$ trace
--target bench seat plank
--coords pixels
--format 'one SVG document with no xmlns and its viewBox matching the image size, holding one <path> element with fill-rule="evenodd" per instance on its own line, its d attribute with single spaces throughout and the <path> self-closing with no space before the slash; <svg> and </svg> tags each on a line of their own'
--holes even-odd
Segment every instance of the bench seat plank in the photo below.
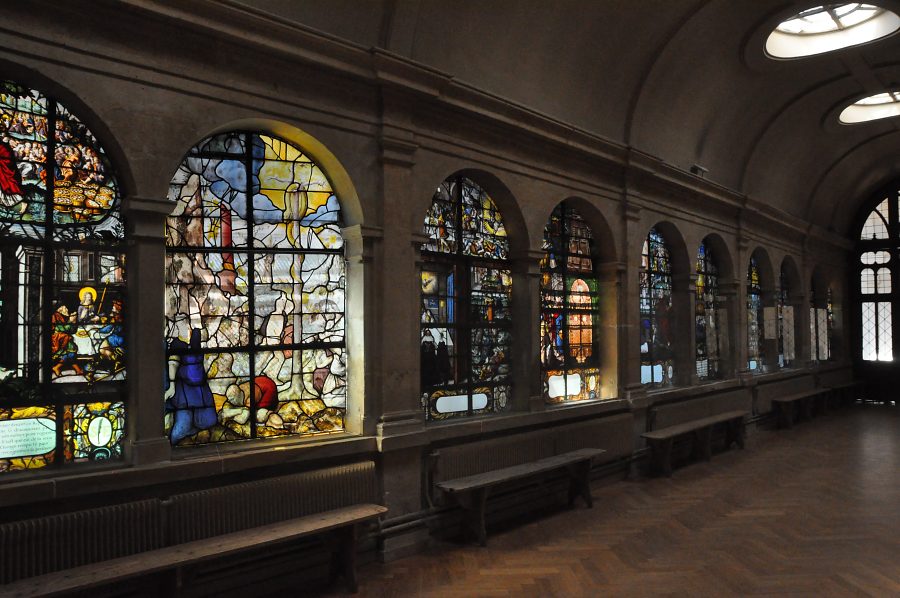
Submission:
<svg viewBox="0 0 900 598">
<path fill-rule="evenodd" d="M 516 480 L 540 473 L 562 468 L 566 469 L 570 480 L 569 493 L 569 505 L 573 504 L 576 495 L 581 495 L 590 509 L 592 507 L 589 480 L 592 459 L 606 452 L 603 448 L 583 448 L 531 462 L 437 483 L 437 487 L 448 494 L 452 495 L 464 513 L 464 522 L 474 534 L 480 546 L 486 546 L 486 529 L 485 520 L 486 504 L 490 488 L 501 483 Z"/>
<path fill-rule="evenodd" d="M 730 447 L 732 442 L 736 442 L 740 448 L 744 448 L 743 427 L 743 418 L 748 415 L 748 411 L 734 410 L 640 434 L 643 438 L 647 439 L 651 449 L 651 454 L 659 469 L 663 471 L 667 476 L 672 476 L 671 455 L 675 438 L 682 435 L 692 434 L 694 438 L 694 452 L 700 452 L 705 460 L 709 460 L 711 455 L 712 427 L 717 424 L 726 423 L 728 428 L 727 433 L 727 442 Z"/>
<path fill-rule="evenodd" d="M 0 588 L 0 596 L 15 596 L 25 598 L 35 596 L 54 596 L 120 581 L 135 577 L 224 557 L 246 550 L 287 541 L 360 523 L 376 518 L 387 511 L 386 507 L 373 504 L 359 504 L 276 523 L 181 544 L 120 558 L 104 561 L 21 580 Z"/>
<path fill-rule="evenodd" d="M 657 430 L 642 433 L 641 436 L 648 439 L 659 440 L 673 437 L 684 434 L 709 426 L 735 419 L 742 418 L 747 415 L 746 411 L 736 410 L 681 424 L 678 424 Z"/>
<path fill-rule="evenodd" d="M 523 478 L 535 474 L 563 467 L 577 462 L 591 459 L 604 453 L 605 449 L 585 448 L 531 462 L 437 483 L 436 486 L 442 490 L 449 493 L 465 492 L 505 482 Z"/>
</svg>

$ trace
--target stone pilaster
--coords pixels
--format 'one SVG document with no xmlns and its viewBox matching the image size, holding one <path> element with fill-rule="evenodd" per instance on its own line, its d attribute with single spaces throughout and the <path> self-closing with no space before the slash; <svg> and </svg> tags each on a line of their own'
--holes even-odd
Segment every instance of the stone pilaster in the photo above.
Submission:
<svg viewBox="0 0 900 598">
<path fill-rule="evenodd" d="M 129 197 L 124 201 L 126 222 L 128 227 L 126 257 L 128 295 L 126 309 L 127 325 L 126 329 L 129 405 L 127 424 L 128 441 L 127 446 L 131 463 L 137 465 L 169 460 L 171 447 L 164 433 L 164 391 L 163 384 L 165 364 L 164 312 L 165 272 L 165 220 L 174 207 L 173 203 L 164 199 Z"/>
</svg>

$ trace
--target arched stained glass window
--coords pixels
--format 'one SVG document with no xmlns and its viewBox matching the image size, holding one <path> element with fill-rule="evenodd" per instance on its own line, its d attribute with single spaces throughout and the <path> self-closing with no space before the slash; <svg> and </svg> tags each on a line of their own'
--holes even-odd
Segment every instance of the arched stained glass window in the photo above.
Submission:
<svg viewBox="0 0 900 598">
<path fill-rule="evenodd" d="M 784 265 L 781 267 L 779 281 L 779 289 L 777 297 L 777 306 L 778 356 L 779 368 L 789 367 L 793 361 L 794 357 L 793 353 L 794 331 L 793 306 L 789 305 L 790 287 Z"/>
<path fill-rule="evenodd" d="M 124 254 L 120 191 L 107 155 L 86 125 L 53 97 L 9 81 L 0 81 L 0 473 L 121 457 L 125 423 L 125 360 L 124 317 L 126 311 Z"/>
<path fill-rule="evenodd" d="M 485 190 L 466 177 L 458 175 L 447 179 L 437 189 L 425 218 L 424 229 L 429 239 L 422 247 L 421 298 L 420 369 L 423 407 L 428 421 L 503 411 L 509 406 L 511 380 L 509 366 L 511 311 L 511 272 L 508 265 L 508 240 L 500 212 Z"/>
<path fill-rule="evenodd" d="M 834 315 L 833 292 L 831 287 L 828 287 L 826 291 L 826 326 L 827 330 L 826 334 L 827 344 L 827 349 L 825 359 L 830 361 L 833 357 L 834 323 Z"/>
<path fill-rule="evenodd" d="M 652 385 L 670 385 L 673 381 L 674 369 L 672 345 L 672 324 L 671 320 L 672 298 L 672 280 L 670 254 L 663 238 L 656 228 L 652 228 L 643 244 L 640 275 L 641 361 L 641 383 Z"/>
<path fill-rule="evenodd" d="M 593 235 L 589 226 L 575 210 L 566 206 L 564 202 L 555 208 L 544 231 L 543 248 L 546 253 L 541 263 L 541 358 L 545 401 L 552 403 L 600 398 L 599 356 L 596 330 L 598 314 L 599 282 L 595 274 L 593 258 Z"/>
<path fill-rule="evenodd" d="M 765 356 L 762 293 L 760 281 L 760 275 L 758 263 L 755 257 L 751 257 L 748 269 L 748 297 L 747 301 L 748 325 L 748 369 L 752 371 L 762 371 L 766 368 L 764 362 Z"/>
<path fill-rule="evenodd" d="M 699 247 L 696 266 L 697 279 L 696 284 L 695 324 L 696 344 L 696 365 L 698 378 L 702 380 L 718 378 L 720 374 L 719 359 L 720 352 L 719 291 L 718 281 L 719 277 L 717 268 L 709 246 L 704 241 Z"/>
<path fill-rule="evenodd" d="M 312 434 L 342 430 L 346 405 L 345 280 L 340 204 L 324 171 L 301 149 L 277 137 L 254 132 L 231 132 L 208 138 L 190 150 L 171 182 L 169 197 L 176 205 L 167 223 L 166 300 L 167 379 L 165 428 L 173 445 L 187 445 L 289 435 Z"/>
<path fill-rule="evenodd" d="M 898 238 L 898 209 L 900 202 L 900 192 L 895 185 L 894 189 L 870 212 L 863 223 L 859 239 L 859 260 L 858 265 L 861 326 L 862 359 L 866 361 L 893 361 L 892 308 L 895 296 L 892 284 L 892 271 L 896 261 L 896 252 L 900 242 Z"/>
</svg>

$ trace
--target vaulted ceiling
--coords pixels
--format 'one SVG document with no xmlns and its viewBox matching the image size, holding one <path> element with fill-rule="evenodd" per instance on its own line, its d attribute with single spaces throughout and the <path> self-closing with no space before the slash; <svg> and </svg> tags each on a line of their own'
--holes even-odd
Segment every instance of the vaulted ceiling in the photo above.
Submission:
<svg viewBox="0 0 900 598">
<path fill-rule="evenodd" d="M 708 179 L 815 224 L 845 235 L 859 206 L 875 189 L 900 173 L 900 118 L 850 126 L 837 124 L 839 108 L 860 96 L 900 87 L 900 34 L 862 46 L 797 60 L 777 61 L 763 56 L 765 37 L 779 21 L 817 3 L 780 0 L 476 0 L 242 0 L 238 2 L 367 47 L 377 46 L 444 72 L 477 87 L 622 144 L 626 144 L 686 170 L 696 163 L 708 169 Z M 900 13 L 900 0 L 872 0 L 880 6 Z"/>
</svg>

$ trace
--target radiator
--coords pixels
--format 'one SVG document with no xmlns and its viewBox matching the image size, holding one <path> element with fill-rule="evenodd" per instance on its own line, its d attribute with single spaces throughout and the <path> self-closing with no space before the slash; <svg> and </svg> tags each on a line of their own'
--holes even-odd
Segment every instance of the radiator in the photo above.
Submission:
<svg viewBox="0 0 900 598">
<path fill-rule="evenodd" d="M 378 503 L 374 463 L 370 461 L 348 465 L 174 495 L 167 502 L 168 543 L 175 544 L 192 541 L 277 522 L 310 514 L 360 503 Z"/>
<path fill-rule="evenodd" d="M 467 476 L 530 462 L 553 455 L 554 445 L 553 433 L 549 431 L 540 431 L 475 442 L 440 449 L 437 467 L 434 477 L 435 482 Z"/>
<path fill-rule="evenodd" d="M 10 583 L 15 580 L 163 547 L 160 502 L 152 499 L 27 520 L 0 524 L 0 584 Z"/>
</svg>

